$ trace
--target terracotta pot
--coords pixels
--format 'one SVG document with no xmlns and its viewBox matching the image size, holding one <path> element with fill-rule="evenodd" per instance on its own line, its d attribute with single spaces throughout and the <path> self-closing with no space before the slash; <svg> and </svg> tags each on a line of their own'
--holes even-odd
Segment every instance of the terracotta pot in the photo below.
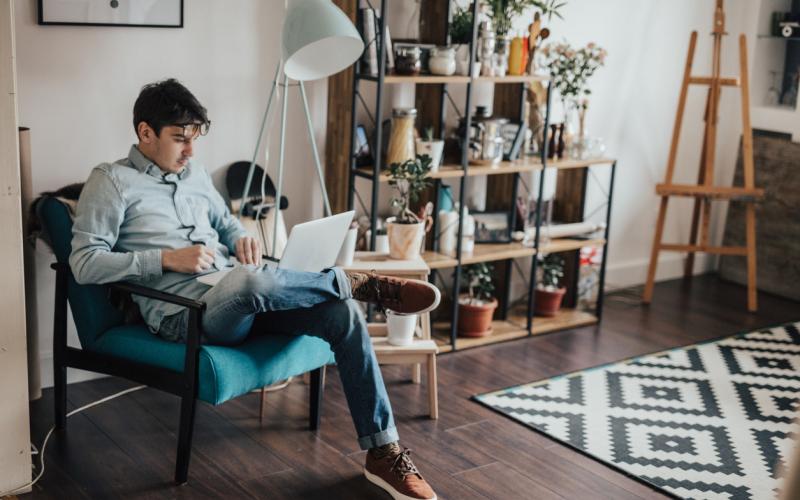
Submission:
<svg viewBox="0 0 800 500">
<path fill-rule="evenodd" d="M 535 292 L 535 314 L 540 316 L 551 317 L 556 315 L 560 308 L 566 289 L 562 287 L 556 290 L 536 289 Z"/>
<path fill-rule="evenodd" d="M 389 242 L 389 255 L 391 259 L 406 260 L 412 260 L 420 257 L 420 253 L 424 231 L 424 222 L 409 224 L 405 224 L 394 222 L 391 218 L 387 222 L 387 231 Z"/>
<path fill-rule="evenodd" d="M 498 305 L 497 299 L 492 299 L 492 302 L 483 304 L 470 304 L 459 301 L 458 326 L 458 335 L 464 337 L 482 337 L 491 333 L 491 325 L 493 314 Z"/>
</svg>

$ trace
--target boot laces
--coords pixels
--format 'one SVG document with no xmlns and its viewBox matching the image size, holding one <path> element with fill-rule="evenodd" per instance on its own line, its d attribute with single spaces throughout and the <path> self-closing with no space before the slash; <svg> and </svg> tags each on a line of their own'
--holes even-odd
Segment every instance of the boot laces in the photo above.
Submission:
<svg viewBox="0 0 800 500">
<path fill-rule="evenodd" d="M 400 288 L 399 283 L 396 283 L 389 278 L 380 276 L 373 270 L 370 275 L 370 284 L 376 299 L 376 302 L 381 309 L 383 309 L 385 303 L 392 304 L 400 301 Z"/>
<path fill-rule="evenodd" d="M 410 457 L 411 451 L 410 449 L 405 449 L 393 458 L 393 462 L 390 468 L 398 477 L 402 479 L 409 475 L 421 475 L 416 467 L 413 463 Z"/>
</svg>

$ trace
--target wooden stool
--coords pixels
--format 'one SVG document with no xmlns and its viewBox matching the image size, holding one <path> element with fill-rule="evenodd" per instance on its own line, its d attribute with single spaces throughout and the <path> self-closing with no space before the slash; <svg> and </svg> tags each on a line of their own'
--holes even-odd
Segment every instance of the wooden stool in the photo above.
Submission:
<svg viewBox="0 0 800 500">
<path fill-rule="evenodd" d="M 430 312 L 419 315 L 416 337 L 410 346 L 393 346 L 387 342 L 386 323 L 370 323 L 368 327 L 376 356 L 380 364 L 412 364 L 412 381 L 416 384 L 421 383 L 421 365 L 426 363 L 429 400 L 429 414 L 432 419 L 438 419 L 438 403 L 436 365 L 437 344 L 431 338 Z M 344 267 L 344 271 L 370 273 L 374 271 L 379 274 L 427 281 L 430 270 L 423 259 L 409 260 L 390 260 L 387 255 L 374 252 L 356 252 L 353 263 Z"/>
</svg>

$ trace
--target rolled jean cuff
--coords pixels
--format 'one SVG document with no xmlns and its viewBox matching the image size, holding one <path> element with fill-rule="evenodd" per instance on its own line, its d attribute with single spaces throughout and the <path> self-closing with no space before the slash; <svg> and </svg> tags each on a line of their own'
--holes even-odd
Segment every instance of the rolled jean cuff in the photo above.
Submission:
<svg viewBox="0 0 800 500">
<path fill-rule="evenodd" d="M 383 431 L 371 435 L 357 438 L 359 445 L 362 450 L 366 450 L 399 441 L 399 436 L 396 427 L 391 427 Z"/>
<path fill-rule="evenodd" d="M 336 283 L 341 300 L 352 298 L 352 291 L 351 287 L 350 280 L 343 269 L 339 267 L 333 267 L 329 269 L 334 273 Z"/>
</svg>

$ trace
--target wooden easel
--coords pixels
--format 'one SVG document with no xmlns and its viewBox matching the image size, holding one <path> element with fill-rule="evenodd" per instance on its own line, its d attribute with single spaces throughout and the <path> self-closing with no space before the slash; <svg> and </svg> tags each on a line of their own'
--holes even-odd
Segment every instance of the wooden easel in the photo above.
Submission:
<svg viewBox="0 0 800 500">
<path fill-rule="evenodd" d="M 658 255 L 661 250 L 688 252 L 684 273 L 686 278 L 691 278 L 695 251 L 723 255 L 741 255 L 747 257 L 748 279 L 748 311 L 757 311 L 756 275 L 755 202 L 764 196 L 764 190 L 754 187 L 754 173 L 747 65 L 746 39 L 744 34 L 739 36 L 740 78 L 724 78 L 720 76 L 720 58 L 722 36 L 727 34 L 724 30 L 725 15 L 723 9 L 723 0 L 716 0 L 716 5 L 712 35 L 714 40 L 712 66 L 712 75 L 708 77 L 690 76 L 698 33 L 692 31 L 669 155 L 665 183 L 656 185 L 656 192 L 661 198 L 659 211 L 646 284 L 643 296 L 643 303 L 651 302 Z M 716 137 L 720 91 L 723 86 L 740 87 L 743 127 L 744 187 L 713 187 Z M 672 183 L 682 119 L 689 85 L 708 85 L 708 95 L 706 104 L 704 137 L 697 185 Z M 746 247 L 710 246 L 709 241 L 709 225 L 711 202 L 720 200 L 736 201 L 746 203 Z M 691 229 L 690 241 L 687 245 L 661 243 L 669 196 L 693 197 L 695 201 Z"/>
</svg>

